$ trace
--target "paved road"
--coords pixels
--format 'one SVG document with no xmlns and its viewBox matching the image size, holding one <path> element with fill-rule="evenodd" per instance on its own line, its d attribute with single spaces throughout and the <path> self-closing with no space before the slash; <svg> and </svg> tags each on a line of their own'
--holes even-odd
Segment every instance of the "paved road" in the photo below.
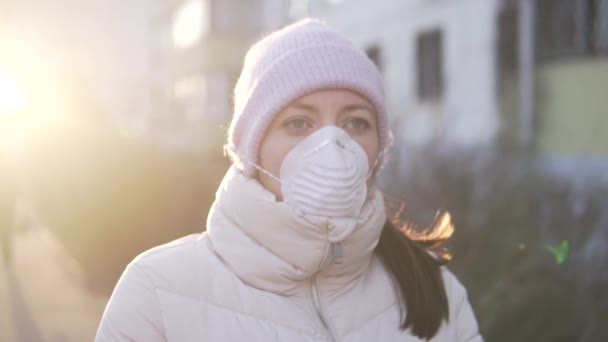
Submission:
<svg viewBox="0 0 608 342">
<path fill-rule="evenodd" d="M 107 298 L 94 296 L 88 292 L 84 286 L 78 265 L 69 257 L 49 231 L 43 227 L 23 232 L 18 232 L 14 238 L 14 255 L 9 268 L 0 262 L 0 342 L 68 342 L 92 341 Z"/>
<path fill-rule="evenodd" d="M 5 280 L 7 283 L 9 302 L 9 315 L 13 324 L 12 332 L 12 337 L 15 341 L 22 342 L 30 342 L 45 341 L 37 324 L 27 303 L 20 285 L 12 268 L 5 269 Z"/>
</svg>

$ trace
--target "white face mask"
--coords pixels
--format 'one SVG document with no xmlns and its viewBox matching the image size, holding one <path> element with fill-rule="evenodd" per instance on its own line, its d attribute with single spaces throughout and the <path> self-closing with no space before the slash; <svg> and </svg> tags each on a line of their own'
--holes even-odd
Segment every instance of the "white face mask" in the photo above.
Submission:
<svg viewBox="0 0 608 342">
<path fill-rule="evenodd" d="M 348 133 L 335 126 L 326 126 L 314 132 L 300 142 L 285 156 L 280 169 L 280 179 L 256 165 L 258 169 L 281 183 L 281 189 L 284 202 L 291 207 L 304 214 L 325 217 L 358 217 L 367 197 L 367 180 L 370 176 L 369 163 L 366 153 L 360 145 L 350 137 Z"/>
<path fill-rule="evenodd" d="M 366 183 L 369 172 L 369 164 L 367 156 L 362 147 L 343 130 L 335 126 L 326 126 L 314 132 L 294 147 L 285 157 L 280 167 L 281 190 L 286 204 L 300 211 L 304 214 L 327 217 L 358 217 L 367 196 L 367 187 Z"/>
</svg>

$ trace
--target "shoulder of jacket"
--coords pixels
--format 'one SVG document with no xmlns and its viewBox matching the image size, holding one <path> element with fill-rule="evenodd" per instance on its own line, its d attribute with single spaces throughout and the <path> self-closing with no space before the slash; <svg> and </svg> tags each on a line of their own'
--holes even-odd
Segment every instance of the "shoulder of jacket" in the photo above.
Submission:
<svg viewBox="0 0 608 342">
<path fill-rule="evenodd" d="M 459 312 L 461 308 L 464 304 L 468 303 L 468 295 L 467 290 L 465 287 L 460 281 L 446 266 L 442 266 L 441 270 L 444 282 L 444 285 L 450 308 L 450 311 L 455 312 Z"/>
<path fill-rule="evenodd" d="M 188 253 L 188 250 L 192 248 L 197 242 L 201 238 L 201 234 L 191 234 L 161 245 L 149 249 L 141 253 L 132 260 L 130 264 L 136 264 L 144 266 L 152 264 L 157 260 L 175 257 L 184 253 Z"/>
<path fill-rule="evenodd" d="M 222 263 L 217 260 L 207 244 L 205 234 L 190 235 L 153 248 L 142 253 L 129 264 L 125 273 L 129 273 L 131 269 L 137 269 L 136 273 L 145 281 L 149 283 L 155 289 L 179 293 L 185 295 L 189 295 L 205 284 L 210 275 L 217 275 Z"/>
<path fill-rule="evenodd" d="M 440 268 L 442 276 L 446 290 L 448 296 L 462 292 L 466 290 L 458 278 L 445 266 L 441 266 Z"/>
</svg>

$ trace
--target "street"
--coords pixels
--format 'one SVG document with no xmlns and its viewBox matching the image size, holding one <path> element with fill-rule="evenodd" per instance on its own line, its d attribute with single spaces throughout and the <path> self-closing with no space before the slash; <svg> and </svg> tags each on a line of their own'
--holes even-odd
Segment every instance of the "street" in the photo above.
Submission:
<svg viewBox="0 0 608 342">
<path fill-rule="evenodd" d="M 33 342 L 42 341 L 51 342 L 92 341 L 107 298 L 93 295 L 85 288 L 78 265 L 65 252 L 47 228 L 42 225 L 34 228 L 17 232 L 13 239 L 13 258 L 9 267 L 0 262 L 0 340 L 10 342 Z"/>
</svg>

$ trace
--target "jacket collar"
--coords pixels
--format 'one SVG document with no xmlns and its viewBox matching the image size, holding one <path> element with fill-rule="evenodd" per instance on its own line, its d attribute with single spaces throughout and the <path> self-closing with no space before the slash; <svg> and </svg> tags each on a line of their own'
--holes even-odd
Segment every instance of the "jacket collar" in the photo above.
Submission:
<svg viewBox="0 0 608 342">
<path fill-rule="evenodd" d="M 207 231 L 212 248 L 244 283 L 260 289 L 284 295 L 295 295 L 306 289 L 310 279 L 314 277 L 325 290 L 338 290 L 343 289 L 364 272 L 369 264 L 386 218 L 381 192 L 372 189 L 358 219 L 333 219 L 307 216 L 299 214 L 283 203 L 276 201 L 275 196 L 264 188 L 256 179 L 246 177 L 233 166 L 225 176 L 216 194 L 216 198 L 207 221 Z M 334 256 L 337 243 L 342 251 L 342 263 L 338 262 Z"/>
</svg>

